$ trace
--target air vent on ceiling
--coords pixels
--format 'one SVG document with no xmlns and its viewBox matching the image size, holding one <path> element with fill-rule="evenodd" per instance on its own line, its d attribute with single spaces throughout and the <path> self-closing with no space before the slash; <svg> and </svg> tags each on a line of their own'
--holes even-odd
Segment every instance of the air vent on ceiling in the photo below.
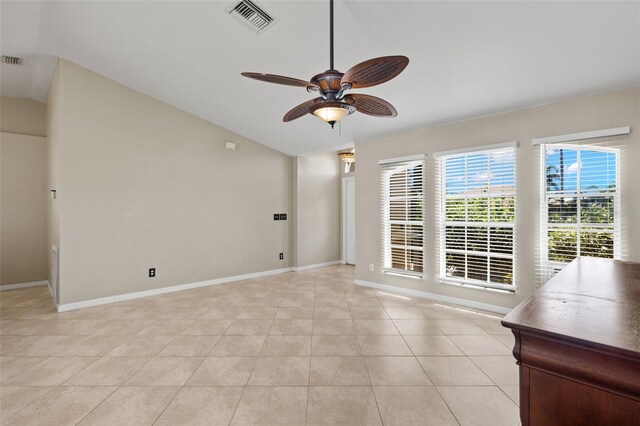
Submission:
<svg viewBox="0 0 640 426">
<path fill-rule="evenodd" d="M 2 55 L 2 63 L 4 64 L 19 65 L 23 65 L 23 58 Z"/>
<path fill-rule="evenodd" d="M 242 0 L 232 4 L 231 7 L 227 10 L 228 14 L 247 28 L 256 34 L 260 34 L 278 22 L 278 19 L 268 12 L 261 6 L 250 0 Z"/>
</svg>

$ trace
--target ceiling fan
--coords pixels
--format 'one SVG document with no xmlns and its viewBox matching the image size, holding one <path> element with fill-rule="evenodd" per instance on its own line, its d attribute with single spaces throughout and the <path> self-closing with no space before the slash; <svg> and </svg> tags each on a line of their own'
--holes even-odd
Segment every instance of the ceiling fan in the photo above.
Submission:
<svg viewBox="0 0 640 426">
<path fill-rule="evenodd" d="M 318 92 L 320 96 L 299 105 L 290 110 L 283 118 L 284 123 L 300 118 L 306 114 L 313 114 L 334 127 L 335 123 L 347 116 L 357 111 L 364 114 L 377 117 L 397 117 L 397 111 L 390 103 L 380 98 L 363 94 L 345 94 L 349 90 L 370 87 L 384 83 L 392 79 L 401 73 L 409 63 L 409 59 L 404 56 L 388 56 L 371 59 L 358 64 L 351 68 L 345 74 L 334 69 L 333 5 L 333 0 L 330 0 L 330 69 L 313 77 L 308 81 L 277 75 L 261 73 L 247 72 L 240 73 L 246 77 L 271 83 L 293 86 L 306 87 L 308 92 Z"/>
</svg>

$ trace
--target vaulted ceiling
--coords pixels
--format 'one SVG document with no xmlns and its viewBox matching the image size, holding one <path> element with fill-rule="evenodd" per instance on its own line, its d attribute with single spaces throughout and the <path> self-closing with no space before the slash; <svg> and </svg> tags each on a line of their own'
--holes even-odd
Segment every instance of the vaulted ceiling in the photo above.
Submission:
<svg viewBox="0 0 640 426">
<path fill-rule="evenodd" d="M 628 87 L 640 85 L 640 2 L 531 2 L 336 1 L 336 67 L 341 71 L 372 57 L 399 54 L 410 57 L 410 65 L 399 77 L 381 86 L 355 91 L 381 97 L 395 105 L 400 115 L 392 119 L 374 118 L 355 113 L 333 129 L 312 115 L 284 124 L 281 117 L 292 107 L 315 96 L 300 88 L 277 86 L 240 77 L 241 71 L 258 71 L 307 79 L 329 68 L 328 1 L 260 1 L 280 21 L 261 35 L 251 33 L 225 13 L 234 0 L 206 2 L 163 1 L 121 2 L 116 1 L 59 2 L 3 1 L 1 5 L 1 54 L 26 57 L 23 68 L 2 64 L 1 95 L 45 100 L 56 56 L 62 57 L 144 93 L 290 155 L 335 149 L 363 141 L 404 131 Z"/>
</svg>

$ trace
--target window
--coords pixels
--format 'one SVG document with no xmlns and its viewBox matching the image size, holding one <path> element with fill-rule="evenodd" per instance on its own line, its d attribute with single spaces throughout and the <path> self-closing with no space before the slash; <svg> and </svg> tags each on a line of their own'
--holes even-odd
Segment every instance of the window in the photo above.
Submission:
<svg viewBox="0 0 640 426">
<path fill-rule="evenodd" d="M 423 272 L 424 230 L 424 213 L 423 180 L 424 156 L 406 159 L 386 160 L 381 162 L 383 167 L 382 176 L 382 186 L 383 200 L 382 204 L 383 242 L 382 264 L 384 272 L 392 272 L 409 275 L 422 276 Z"/>
<path fill-rule="evenodd" d="M 507 143 L 470 152 L 439 153 L 437 158 L 439 241 L 439 277 L 444 281 L 514 291 L 515 214 L 516 204 L 516 143 Z"/>
<path fill-rule="evenodd" d="M 544 181 L 541 218 L 542 222 L 541 233 L 543 261 L 546 265 L 548 277 L 578 256 L 609 258 L 620 258 L 620 232 L 619 149 L 585 145 L 554 144 L 542 146 Z"/>
<path fill-rule="evenodd" d="M 543 284 L 576 257 L 581 256 L 626 260 L 628 243 L 627 215 L 621 213 L 628 208 L 625 197 L 626 186 L 633 182 L 631 165 L 627 163 L 629 126 L 539 138 L 531 141 L 538 151 L 540 178 L 540 205 L 539 236 L 536 253 L 537 279 L 539 285 Z"/>
</svg>

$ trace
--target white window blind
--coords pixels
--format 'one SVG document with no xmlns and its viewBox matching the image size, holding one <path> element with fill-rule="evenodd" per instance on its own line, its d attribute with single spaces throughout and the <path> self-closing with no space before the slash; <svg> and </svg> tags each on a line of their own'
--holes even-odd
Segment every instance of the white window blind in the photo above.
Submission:
<svg viewBox="0 0 640 426">
<path fill-rule="evenodd" d="M 622 176 L 624 153 L 626 149 L 626 136 L 618 136 L 539 145 L 541 185 L 539 242 L 537 264 L 538 284 L 543 284 L 577 256 L 608 258 L 625 260 L 627 256 L 627 242 L 626 221 L 623 214 L 624 192 Z"/>
<path fill-rule="evenodd" d="M 424 158 L 419 159 L 390 162 L 382 162 L 382 233 L 383 237 L 382 248 L 382 263 L 384 272 L 388 272 L 419 276 L 423 276 L 424 228 L 424 207 L 423 184 Z"/>
<path fill-rule="evenodd" d="M 508 143 L 495 148 L 464 153 L 440 154 L 436 162 L 439 235 L 438 242 L 439 276 L 442 281 L 515 291 L 515 261 L 514 256 L 516 244 L 515 226 L 516 204 L 516 143 Z"/>
</svg>

